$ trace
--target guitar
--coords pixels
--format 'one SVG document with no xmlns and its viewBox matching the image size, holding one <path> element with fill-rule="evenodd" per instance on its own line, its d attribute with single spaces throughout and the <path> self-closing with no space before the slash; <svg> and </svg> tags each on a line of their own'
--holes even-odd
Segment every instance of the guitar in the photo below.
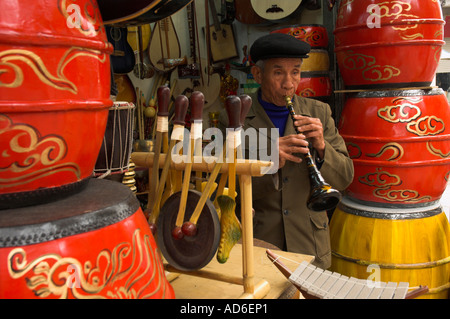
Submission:
<svg viewBox="0 0 450 319">
<path fill-rule="evenodd" d="M 151 63 L 155 69 L 161 72 L 168 72 L 174 69 L 177 65 L 171 65 L 167 63 L 167 60 L 174 59 L 181 59 L 181 50 L 179 40 L 171 17 L 167 17 L 155 23 L 152 34 L 148 50 L 148 55 Z"/>
<path fill-rule="evenodd" d="M 171 88 L 173 88 L 172 96 L 176 97 L 179 95 L 189 95 L 195 91 L 199 91 L 203 93 L 205 98 L 205 102 L 204 109 L 210 106 L 218 99 L 220 90 L 220 74 L 210 72 L 206 59 L 200 58 L 197 57 L 197 45 L 196 38 L 197 30 L 195 6 L 194 2 L 187 7 L 187 14 L 190 39 L 190 46 L 191 62 L 192 63 L 178 66 L 178 72 L 171 72 Z"/>
<path fill-rule="evenodd" d="M 238 55 L 232 25 L 228 24 L 221 24 L 218 18 L 214 0 L 209 0 L 210 9 L 213 17 L 214 25 L 209 27 L 210 37 L 210 43 L 211 57 L 213 63 L 218 62 L 237 57 Z"/>
<path fill-rule="evenodd" d="M 139 39 L 138 35 L 139 31 L 137 26 L 131 26 L 127 28 L 128 32 L 127 40 L 130 45 L 135 52 L 139 51 Z M 142 36 L 141 38 L 142 42 L 142 50 L 144 51 L 147 49 L 150 42 L 151 33 L 151 29 L 150 24 L 146 24 L 141 26 L 141 30 Z"/>
<path fill-rule="evenodd" d="M 114 74 L 114 79 L 117 89 L 118 92 L 116 98 L 117 101 L 124 101 L 131 102 L 135 104 L 136 102 L 136 93 L 133 85 L 130 79 L 127 74 Z"/>
<path fill-rule="evenodd" d="M 197 60 L 197 53 L 196 55 L 197 47 L 196 36 L 197 32 L 197 28 L 195 20 L 195 3 L 191 3 L 187 8 L 187 16 L 188 26 L 190 41 L 190 52 L 192 63 L 188 64 L 187 63 L 178 67 L 178 78 L 183 79 L 189 78 L 196 79 L 200 78 L 200 66 Z"/>
<path fill-rule="evenodd" d="M 113 72 L 117 74 L 125 74 L 130 72 L 133 70 L 135 63 L 135 58 L 134 53 L 132 49 L 127 40 L 127 27 L 114 27 L 106 26 L 106 30 L 108 41 L 114 46 L 114 51 L 111 55 L 111 63 L 113 68 Z"/>
<path fill-rule="evenodd" d="M 250 0 L 253 8 L 258 15 L 262 18 L 268 20 L 279 20 L 287 17 L 296 11 L 301 4 L 302 0 Z"/>
<path fill-rule="evenodd" d="M 138 59 L 138 63 L 135 64 L 133 71 L 136 77 L 142 79 L 150 78 L 153 77 L 154 73 L 155 73 L 153 68 L 145 63 L 144 60 L 144 46 L 143 48 L 144 42 L 142 28 L 142 26 L 138 26 L 137 29 L 137 33 L 138 37 L 137 41 L 138 45 L 138 49 L 137 53 Z"/>
</svg>

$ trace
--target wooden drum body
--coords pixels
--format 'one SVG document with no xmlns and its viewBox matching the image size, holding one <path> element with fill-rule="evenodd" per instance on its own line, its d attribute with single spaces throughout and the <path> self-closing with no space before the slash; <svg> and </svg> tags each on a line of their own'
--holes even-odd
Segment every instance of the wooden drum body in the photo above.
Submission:
<svg viewBox="0 0 450 319">
<path fill-rule="evenodd" d="M 411 288 L 421 285 L 426 285 L 431 290 L 420 298 L 435 299 L 443 299 L 448 297 L 449 293 L 450 263 L 450 234 L 449 223 L 445 214 L 439 205 L 406 209 L 394 209 L 370 207 L 356 203 L 345 197 L 334 212 L 330 225 L 330 231 L 332 251 L 332 263 L 331 270 L 349 277 L 354 277 L 371 281 L 398 282 L 408 282 Z"/>
<path fill-rule="evenodd" d="M 343 80 L 347 88 L 396 88 L 429 86 L 434 78 L 444 43 L 443 38 L 443 24 L 442 13 L 439 1 L 428 1 L 412 0 L 396 1 L 362 0 L 356 1 L 346 0 L 340 2 L 335 31 L 335 49 L 337 60 Z"/>
<path fill-rule="evenodd" d="M 440 89 L 424 90 L 370 91 L 351 95 L 347 99 L 340 121 L 339 130 L 345 141 L 354 164 L 355 172 L 354 180 L 347 190 L 347 196 L 370 205 L 389 207 L 405 207 L 426 206 L 439 200 L 445 190 L 450 170 L 450 132 L 447 126 L 450 121 L 450 109 L 444 92 Z"/>
<path fill-rule="evenodd" d="M 128 187 L 116 182 L 92 178 L 85 189 L 63 200 L 30 207 L 4 210 L 0 215 L 0 298 L 79 298 L 111 298 L 115 299 L 142 298 L 174 298 L 174 291 L 166 279 L 159 252 L 146 220 L 137 200 Z"/>
<path fill-rule="evenodd" d="M 0 150 L 0 209 L 39 203 L 80 190 L 92 173 L 105 130 L 108 111 L 113 102 L 109 99 L 110 83 L 110 65 L 109 54 L 113 47 L 108 43 L 100 14 L 95 0 L 67 1 L 44 0 L 15 2 L 3 1 L 0 5 Z"/>
<path fill-rule="evenodd" d="M 95 176 L 107 176 L 111 174 L 119 174 L 128 171 L 129 161 L 132 149 L 134 124 L 135 104 L 128 102 L 114 102 L 114 104 L 109 111 L 107 124 L 103 141 L 94 170 Z"/>
</svg>

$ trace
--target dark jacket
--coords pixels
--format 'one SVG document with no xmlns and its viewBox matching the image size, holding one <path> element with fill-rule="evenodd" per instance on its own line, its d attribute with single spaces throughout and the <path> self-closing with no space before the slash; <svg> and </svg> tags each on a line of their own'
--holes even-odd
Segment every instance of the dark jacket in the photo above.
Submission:
<svg viewBox="0 0 450 319">
<path fill-rule="evenodd" d="M 291 252 L 306 254 L 315 256 L 314 264 L 325 269 L 331 266 L 331 252 L 327 212 L 313 212 L 307 208 L 306 204 L 310 191 L 310 185 L 307 168 L 304 161 L 299 164 L 287 161 L 284 167 L 274 174 L 252 178 L 253 206 L 255 210 L 254 222 L 254 237 L 273 244 L 284 250 Z M 335 127 L 334 120 L 331 115 L 331 109 L 328 104 L 311 99 L 296 96 L 293 101 L 296 114 L 308 115 L 320 119 L 324 130 L 324 137 L 326 145 L 324 161 L 320 169 L 323 178 L 334 188 L 342 191 L 352 182 L 354 171 L 352 160 L 349 158 L 345 143 Z M 270 136 L 270 129 L 275 127 L 258 101 L 257 94 L 251 95 L 253 102 L 252 107 L 248 113 L 245 121 L 244 130 L 250 128 L 267 128 Z M 295 134 L 293 123 L 289 116 L 284 135 Z M 223 128 L 227 122 L 226 113 L 222 112 L 220 121 Z M 260 143 L 258 152 L 267 152 Z M 247 155 L 249 145 L 245 145 Z"/>
</svg>

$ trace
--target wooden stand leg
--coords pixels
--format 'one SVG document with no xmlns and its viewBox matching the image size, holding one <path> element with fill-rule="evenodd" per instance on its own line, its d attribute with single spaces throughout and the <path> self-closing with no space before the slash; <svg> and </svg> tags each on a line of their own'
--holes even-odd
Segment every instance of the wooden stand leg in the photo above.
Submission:
<svg viewBox="0 0 450 319">
<path fill-rule="evenodd" d="M 253 227 L 252 204 L 252 192 L 251 175 L 240 175 L 241 186 L 241 212 L 242 232 L 243 234 L 242 239 L 243 279 L 244 293 L 240 298 L 262 298 L 269 292 L 270 288 L 269 283 L 263 280 L 255 287 L 254 280 L 254 266 L 253 243 Z"/>
</svg>

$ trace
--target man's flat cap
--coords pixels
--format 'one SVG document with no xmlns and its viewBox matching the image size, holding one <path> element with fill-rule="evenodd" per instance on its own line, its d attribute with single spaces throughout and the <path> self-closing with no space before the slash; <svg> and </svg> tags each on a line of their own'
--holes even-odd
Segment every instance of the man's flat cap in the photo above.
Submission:
<svg viewBox="0 0 450 319">
<path fill-rule="evenodd" d="M 311 48 L 309 44 L 290 35 L 281 33 L 272 33 L 258 38 L 253 44 L 250 50 L 250 55 L 253 62 L 255 63 L 259 60 L 263 60 L 273 58 L 307 58 Z"/>
</svg>

